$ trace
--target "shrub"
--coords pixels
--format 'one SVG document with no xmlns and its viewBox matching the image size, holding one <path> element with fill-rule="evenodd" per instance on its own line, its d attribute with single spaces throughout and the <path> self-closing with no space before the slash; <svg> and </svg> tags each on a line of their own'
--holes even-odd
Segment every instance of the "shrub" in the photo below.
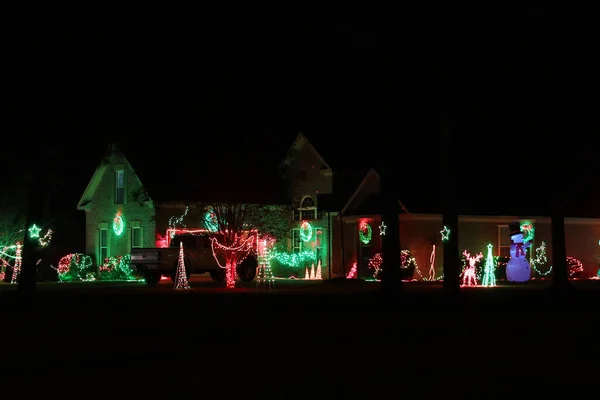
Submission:
<svg viewBox="0 0 600 400">
<path fill-rule="evenodd" d="M 130 254 L 119 256 L 114 256 L 106 258 L 101 266 L 99 266 L 98 277 L 101 280 L 135 280 L 137 277 L 134 271 L 130 266 Z"/>
<path fill-rule="evenodd" d="M 59 281 L 63 282 L 74 281 L 86 281 L 95 280 L 95 273 L 91 257 L 87 255 L 79 253 L 70 253 L 60 259 L 57 267 Z"/>
</svg>

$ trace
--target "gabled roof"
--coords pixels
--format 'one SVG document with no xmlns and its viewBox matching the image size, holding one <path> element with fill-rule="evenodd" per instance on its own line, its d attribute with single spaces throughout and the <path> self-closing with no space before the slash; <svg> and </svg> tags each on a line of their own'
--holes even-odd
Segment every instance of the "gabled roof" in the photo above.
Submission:
<svg viewBox="0 0 600 400">
<path fill-rule="evenodd" d="M 109 144 L 105 153 L 95 171 L 78 203 L 77 208 L 79 210 L 86 210 L 90 204 L 93 197 L 97 189 L 103 178 L 107 168 L 109 166 L 111 161 L 114 156 L 118 156 L 122 157 L 124 163 L 128 165 L 133 171 L 133 168 L 116 143 Z"/>
<path fill-rule="evenodd" d="M 128 162 L 155 204 L 166 203 L 183 203 L 235 201 L 263 204 L 289 204 L 282 180 L 277 171 L 277 160 L 257 165 L 254 159 L 255 153 L 248 156 L 251 163 L 246 164 L 244 160 L 224 165 L 211 163 L 205 160 L 205 154 L 200 150 L 185 150 L 180 154 L 165 156 L 164 150 L 158 145 L 141 145 L 136 142 L 122 144 L 123 153 L 127 155 Z M 178 163 L 178 158 L 185 159 L 182 163 Z M 190 164 L 189 160 L 195 160 L 196 164 Z"/>
<path fill-rule="evenodd" d="M 326 167 L 328 169 L 332 169 L 329 165 L 317 150 L 310 142 L 306 136 L 301 132 L 300 132 L 286 153 L 285 157 L 282 160 L 279 165 L 279 169 L 280 168 L 284 167 L 286 163 L 294 154 L 294 152 L 299 150 L 306 146 L 310 146 L 310 147 L 319 158 Z"/>
<path fill-rule="evenodd" d="M 374 170 L 376 169 L 370 168 L 367 173 L 361 182 L 345 204 L 341 211 L 342 216 L 348 209 L 352 203 L 362 190 L 364 190 L 367 183 L 370 179 L 375 179 L 380 180 L 379 174 Z"/>
<path fill-rule="evenodd" d="M 90 203 L 103 177 L 109 163 L 109 159 L 110 155 L 113 151 L 118 151 L 118 147 L 114 143 L 109 145 L 104 155 L 91 178 L 87 186 L 78 203 L 77 208 L 79 210 L 85 210 Z"/>
</svg>

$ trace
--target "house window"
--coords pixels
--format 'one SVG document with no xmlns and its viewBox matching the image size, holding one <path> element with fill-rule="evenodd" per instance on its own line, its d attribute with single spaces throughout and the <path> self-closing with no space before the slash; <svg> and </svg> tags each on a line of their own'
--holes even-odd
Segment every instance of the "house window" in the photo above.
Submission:
<svg viewBox="0 0 600 400">
<path fill-rule="evenodd" d="M 498 238 L 497 255 L 501 256 L 510 257 L 510 248 L 511 244 L 510 231 L 508 225 L 498 225 Z"/>
<path fill-rule="evenodd" d="M 115 172 L 115 204 L 123 204 L 124 202 L 124 192 L 125 194 L 124 185 L 124 172 L 123 170 L 119 170 Z"/>
<path fill-rule="evenodd" d="M 300 238 L 300 229 L 293 229 L 292 232 L 292 252 L 295 253 L 300 253 L 302 249 L 302 242 Z"/>
<path fill-rule="evenodd" d="M 141 227 L 133 227 L 132 230 L 132 234 L 131 238 L 132 242 L 131 244 L 131 248 L 141 248 L 142 246 L 142 232 Z"/>
<path fill-rule="evenodd" d="M 108 229 L 100 229 L 99 236 L 99 260 L 98 264 L 103 263 L 103 262 L 107 257 L 108 259 Z"/>
<path fill-rule="evenodd" d="M 300 207 L 296 210 L 294 210 L 293 218 L 295 221 L 312 220 L 317 219 L 317 208 L 313 198 L 310 196 L 305 196 L 301 202 Z"/>
</svg>

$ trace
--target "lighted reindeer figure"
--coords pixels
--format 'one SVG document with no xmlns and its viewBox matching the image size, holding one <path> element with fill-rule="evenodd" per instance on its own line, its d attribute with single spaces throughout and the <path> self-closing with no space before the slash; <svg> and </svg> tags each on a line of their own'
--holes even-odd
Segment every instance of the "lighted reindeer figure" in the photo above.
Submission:
<svg viewBox="0 0 600 400">
<path fill-rule="evenodd" d="M 466 249 L 463 253 L 463 255 L 468 262 L 468 265 L 463 272 L 462 286 L 477 286 L 476 265 L 483 257 L 483 255 L 481 252 L 475 256 L 471 256 L 469 252 Z"/>
</svg>

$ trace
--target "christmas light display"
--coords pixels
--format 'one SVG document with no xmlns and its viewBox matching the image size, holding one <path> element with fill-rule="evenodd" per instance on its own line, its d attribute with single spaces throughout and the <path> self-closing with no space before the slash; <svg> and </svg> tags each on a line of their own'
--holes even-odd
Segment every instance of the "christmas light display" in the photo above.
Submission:
<svg viewBox="0 0 600 400">
<path fill-rule="evenodd" d="M 191 289 L 187 278 L 184 254 L 183 243 L 181 240 L 180 244 L 180 248 L 176 276 L 174 284 L 174 289 L 179 290 L 186 290 Z"/>
<path fill-rule="evenodd" d="M 169 227 L 168 232 L 170 235 L 170 239 L 171 239 L 175 236 L 175 232 L 178 225 L 179 225 L 184 228 L 187 226 L 182 222 L 187 215 L 189 211 L 189 207 L 187 205 L 186 207 L 183 214 L 177 217 L 175 216 L 171 216 L 168 221 L 168 225 Z"/>
<path fill-rule="evenodd" d="M 310 279 L 313 280 L 315 279 L 315 268 L 314 264 L 311 265 L 310 274 Z"/>
<path fill-rule="evenodd" d="M 48 247 L 50 244 L 52 237 L 53 233 L 52 229 L 49 228 L 43 236 L 39 237 L 38 242 L 39 246 L 42 247 Z"/>
<path fill-rule="evenodd" d="M 427 280 L 422 275 L 417 264 L 416 259 L 409 250 L 401 250 L 401 262 L 400 269 L 407 271 L 413 270 L 418 272 L 418 274 L 422 280 Z M 381 253 L 376 253 L 369 260 L 367 265 L 373 272 L 373 276 L 375 279 L 379 279 L 382 269 L 383 261 L 383 257 Z M 404 276 L 409 278 L 413 275 L 408 272 L 404 272 Z"/>
<path fill-rule="evenodd" d="M 369 223 L 365 221 L 362 221 L 359 226 L 359 240 L 364 244 L 369 244 L 372 238 L 372 229 Z"/>
<path fill-rule="evenodd" d="M 203 221 L 204 225 L 208 231 L 213 232 L 218 232 L 219 228 L 217 219 L 215 213 L 210 211 L 208 211 L 204 214 Z"/>
<path fill-rule="evenodd" d="M 511 242 L 510 253 L 510 258 L 506 267 L 506 276 L 508 281 L 515 282 L 527 282 L 531 277 L 531 268 L 526 256 L 526 251 L 530 246 L 532 242 L 524 240 L 524 234 L 521 230 L 521 225 L 517 222 L 509 224 Z"/>
<path fill-rule="evenodd" d="M 583 264 L 577 259 L 573 257 L 568 256 L 566 260 L 569 277 L 572 278 L 577 277 L 584 269 Z"/>
<path fill-rule="evenodd" d="M 449 239 L 450 235 L 450 229 L 446 226 L 444 226 L 442 230 L 440 232 L 441 236 L 441 240 L 445 242 L 446 241 Z"/>
<path fill-rule="evenodd" d="M 213 256 L 220 268 L 226 269 L 226 282 L 227 288 L 235 288 L 236 268 L 237 265 L 244 260 L 253 249 L 254 235 L 251 235 L 245 239 L 238 236 L 233 237 L 234 245 L 228 246 L 219 243 L 215 237 L 211 238 L 211 247 Z M 218 258 L 218 254 L 222 254 L 225 259 L 225 265 L 222 266 Z"/>
<path fill-rule="evenodd" d="M 401 251 L 401 268 L 407 269 L 410 268 L 415 268 L 415 270 L 418 266 L 415 258 L 410 251 L 405 249 Z"/>
<path fill-rule="evenodd" d="M 120 237 L 123 233 L 125 228 L 125 224 L 122 216 L 120 210 L 113 219 L 112 230 L 113 228 L 113 233 L 118 237 Z"/>
<path fill-rule="evenodd" d="M 258 254 L 258 261 L 259 265 L 256 280 L 256 290 L 270 290 L 274 289 L 274 277 L 271 269 L 270 260 L 272 259 L 270 255 L 270 244 L 271 242 L 266 239 L 262 239 L 259 243 Z"/>
<path fill-rule="evenodd" d="M 33 239 L 35 239 L 39 238 L 39 234 L 41 230 L 36 224 L 34 224 L 28 229 L 29 233 L 29 237 Z"/>
<path fill-rule="evenodd" d="M 298 253 L 291 253 L 285 252 L 271 251 L 270 256 L 271 260 L 276 260 L 280 263 L 287 266 L 292 267 L 304 267 L 308 264 L 316 261 L 316 253 L 313 251 L 305 251 Z"/>
<path fill-rule="evenodd" d="M 311 224 L 307 221 L 303 221 L 300 227 L 300 239 L 304 242 L 308 242 L 312 239 L 313 233 L 313 229 Z"/>
<path fill-rule="evenodd" d="M 387 226 L 386 225 L 382 220 L 379 226 L 379 231 L 381 236 L 385 235 L 386 234 L 386 230 Z"/>
<path fill-rule="evenodd" d="M 98 268 L 98 278 L 101 280 L 128 281 L 136 281 L 141 279 L 136 277 L 130 263 L 130 254 L 120 256 L 113 256 L 106 258 Z"/>
<path fill-rule="evenodd" d="M 523 234 L 523 241 L 526 242 L 532 242 L 534 238 L 535 234 L 535 230 L 533 224 L 529 221 L 522 221 L 520 225 L 520 229 Z"/>
<path fill-rule="evenodd" d="M 15 262 L 13 268 L 13 272 L 11 280 L 11 283 L 17 283 L 18 279 L 18 277 L 21 271 L 22 261 L 22 245 L 18 242 L 16 243 L 15 256 Z"/>
<path fill-rule="evenodd" d="M 434 242 L 432 245 L 432 251 L 430 254 L 430 262 L 429 275 L 428 280 L 432 281 L 435 280 L 435 265 L 436 249 L 436 245 Z"/>
<path fill-rule="evenodd" d="M 539 247 L 535 249 L 535 258 L 531 260 L 531 265 L 534 271 L 540 276 L 546 276 L 550 274 L 552 270 L 552 265 L 544 272 L 540 271 L 540 267 L 546 265 L 547 263 L 546 245 L 545 241 L 542 241 Z"/>
<path fill-rule="evenodd" d="M 15 260 L 14 262 L 16 263 L 16 256 L 10 253 L 16 252 L 17 244 L 13 245 L 7 246 L 0 248 L 0 282 L 4 281 L 6 277 L 6 271 L 8 268 L 12 269 L 13 267 L 8 260 Z"/>
<path fill-rule="evenodd" d="M 477 284 L 476 264 L 482 259 L 484 254 L 480 253 L 472 257 L 469 252 L 466 250 L 462 253 L 469 265 L 463 270 L 462 275 L 463 275 L 462 286 L 476 286 Z"/>
<path fill-rule="evenodd" d="M 316 281 L 317 280 L 322 280 L 322 267 L 321 260 L 319 260 L 317 264 L 317 268 L 315 276 Z"/>
<path fill-rule="evenodd" d="M 497 286 L 496 285 L 495 268 L 495 264 L 492 251 L 493 247 L 492 244 L 488 244 L 487 249 L 488 249 L 484 268 L 484 272 L 482 282 L 482 286 L 489 287 Z"/>
<path fill-rule="evenodd" d="M 63 282 L 74 281 L 84 281 L 95 280 L 93 268 L 93 263 L 91 257 L 87 255 L 79 253 L 72 253 L 60 258 L 57 269 L 59 281 Z"/>
<path fill-rule="evenodd" d="M 357 262 L 353 263 L 352 267 L 348 274 L 347 273 L 346 279 L 357 279 Z"/>
<path fill-rule="evenodd" d="M 368 266 L 373 272 L 373 276 L 375 279 L 379 279 L 379 276 L 383 259 L 381 253 L 376 253 L 370 258 L 368 262 Z"/>
</svg>

